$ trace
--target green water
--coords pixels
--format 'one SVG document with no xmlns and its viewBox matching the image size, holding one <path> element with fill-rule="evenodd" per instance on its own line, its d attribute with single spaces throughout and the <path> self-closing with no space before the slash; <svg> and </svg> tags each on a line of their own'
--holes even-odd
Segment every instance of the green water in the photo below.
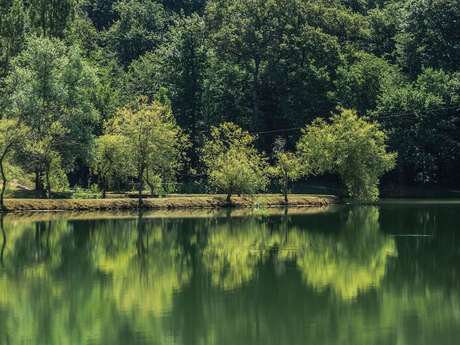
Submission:
<svg viewBox="0 0 460 345">
<path fill-rule="evenodd" d="M 431 204 L 387 203 L 379 207 L 343 207 L 286 214 L 261 210 L 245 214 L 239 211 L 232 214 L 207 212 L 146 214 L 140 219 L 133 215 L 54 215 L 6 216 L 3 220 L 4 235 L 0 234 L 1 255 L 0 274 L 0 344 L 84 345 L 88 344 L 121 345 L 133 344 L 242 345 L 348 344 L 352 345 L 459 344 L 460 338 L 460 203 Z"/>
</svg>

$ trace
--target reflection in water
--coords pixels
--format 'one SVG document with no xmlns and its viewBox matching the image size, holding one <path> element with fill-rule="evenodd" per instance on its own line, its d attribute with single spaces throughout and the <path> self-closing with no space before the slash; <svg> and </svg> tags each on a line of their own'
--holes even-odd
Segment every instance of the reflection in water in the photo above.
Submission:
<svg viewBox="0 0 460 345">
<path fill-rule="evenodd" d="M 231 221 L 219 225 L 212 229 L 208 237 L 208 242 L 203 251 L 203 261 L 206 268 L 211 273 L 212 283 L 225 289 L 234 289 L 251 280 L 255 272 L 257 265 L 267 259 L 270 250 L 276 243 L 277 237 L 273 236 L 268 229 L 267 224 L 256 219 Z"/>
<path fill-rule="evenodd" d="M 2 265 L 4 264 L 3 260 L 5 248 L 6 248 L 7 238 L 6 232 L 4 226 L 4 213 L 0 213 L 0 228 L 2 235 L 2 245 L 0 251 L 0 265 L 4 266 Z"/>
<path fill-rule="evenodd" d="M 258 265 L 262 264 L 268 257 L 270 252 L 278 250 L 277 259 L 281 261 L 294 259 L 307 284 L 321 290 L 330 286 L 338 297 L 346 300 L 355 298 L 359 292 L 379 285 L 385 273 L 388 257 L 397 255 L 394 238 L 379 232 L 379 212 L 376 206 L 349 210 L 348 219 L 344 227 L 337 236 L 308 232 L 303 228 L 293 227 L 286 224 L 289 220 L 285 218 L 278 229 L 283 231 L 271 231 L 266 223 L 257 220 L 245 221 L 235 229 L 235 222 L 228 222 L 216 228 L 210 233 L 207 245 L 203 253 L 204 264 L 211 273 L 213 283 L 225 289 L 234 289 L 251 280 Z"/>
<path fill-rule="evenodd" d="M 321 290 L 327 287 L 331 287 L 338 297 L 347 300 L 355 298 L 359 292 L 363 292 L 372 287 L 378 287 L 385 274 L 388 257 L 396 255 L 396 248 L 394 239 L 381 233 L 379 229 L 379 213 L 376 207 L 362 208 L 350 210 L 344 229 L 336 236 L 327 236 L 300 231 L 296 229 L 290 232 L 281 246 L 281 258 L 294 258 L 307 284 Z"/>
<path fill-rule="evenodd" d="M 173 295 L 179 288 L 189 280 L 190 274 L 190 268 L 186 258 L 175 240 L 175 233 L 164 231 L 160 224 L 148 225 L 140 218 L 131 224 L 136 231 L 121 232 L 115 231 L 121 238 L 113 238 L 113 229 L 97 232 L 98 239 L 102 245 L 98 246 L 98 250 L 94 255 L 95 265 L 103 272 L 111 276 L 111 285 L 110 290 L 116 303 L 122 311 L 147 313 L 151 312 L 155 315 L 160 315 L 170 311 Z M 109 248 L 104 246 L 108 241 L 112 242 Z"/>
<path fill-rule="evenodd" d="M 191 217 L 157 219 L 138 217 L 120 219 L 31 221 L 8 214 L 2 223 L 2 264 L 0 270 L 0 344 L 115 344 L 233 344 L 408 344 L 455 344 L 460 335 L 459 238 L 451 229 L 450 223 L 441 223 L 445 211 L 425 209 L 405 213 L 399 210 L 399 219 L 393 219 L 393 212 L 375 207 L 359 207 L 309 215 L 242 217 Z M 434 232 L 434 218 L 439 237 L 416 239 L 391 237 L 388 233 L 407 232 L 410 224 L 423 221 L 424 232 Z M 448 235 L 441 236 L 442 224 L 449 225 L 443 231 Z"/>
</svg>

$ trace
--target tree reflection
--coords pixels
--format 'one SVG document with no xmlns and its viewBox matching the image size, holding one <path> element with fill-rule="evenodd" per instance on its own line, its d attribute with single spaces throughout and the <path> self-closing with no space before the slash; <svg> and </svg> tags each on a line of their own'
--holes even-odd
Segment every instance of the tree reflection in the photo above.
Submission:
<svg viewBox="0 0 460 345">
<path fill-rule="evenodd" d="M 240 287 L 253 278 L 257 265 L 265 260 L 270 250 L 274 245 L 276 240 L 267 229 L 266 223 L 256 219 L 233 219 L 229 217 L 227 221 L 213 228 L 208 235 L 208 240 L 202 254 L 204 265 L 211 275 L 211 279 L 213 284 L 224 289 L 234 289 Z"/>
<path fill-rule="evenodd" d="M 307 284 L 319 290 L 330 287 L 336 295 L 342 299 L 347 300 L 355 298 L 359 292 L 363 292 L 373 287 L 378 287 L 385 274 L 388 258 L 396 255 L 396 248 L 394 239 L 381 233 L 379 227 L 379 213 L 377 207 L 362 207 L 349 210 L 348 219 L 344 227 L 337 236 L 327 236 L 323 234 L 313 233 L 291 229 L 286 239 L 280 246 L 279 260 L 294 259 Z"/>
<path fill-rule="evenodd" d="M 91 337 L 99 339 L 100 344 L 116 344 L 135 333 L 137 329 L 149 329 L 158 340 L 167 338 L 157 316 L 170 312 L 174 294 L 190 278 L 190 268 L 175 240 L 177 231 L 168 231 L 157 221 L 146 222 L 142 219 L 122 221 L 80 222 L 69 222 L 63 221 L 38 223 L 16 222 L 12 216 L 3 229 L 8 229 L 8 244 L 4 252 L 4 265 L 0 272 L 0 344 L 15 344 L 36 343 L 51 344 L 88 344 Z M 123 329 L 126 334 L 120 336 L 119 331 Z M 124 315 L 131 315 L 128 323 Z"/>
<path fill-rule="evenodd" d="M 398 258 L 390 266 L 391 257 L 397 254 L 395 239 L 380 231 L 379 209 L 372 207 L 344 208 L 332 214 L 295 217 L 287 215 L 274 217 L 259 212 L 257 217 L 225 217 L 182 219 L 150 219 L 141 215 L 137 218 L 88 221 L 83 220 L 43 222 L 39 225 L 6 215 L 3 229 L 7 237 L 3 251 L 3 264 L 0 269 L 0 344 L 84 344 L 157 344 L 218 345 L 249 344 L 253 345 L 298 344 L 434 344 L 441 334 L 458 335 L 460 295 L 453 287 L 458 286 L 458 268 L 449 285 L 438 283 L 438 276 L 426 262 L 434 258 L 411 255 L 418 250 L 409 245 L 403 246 L 398 238 Z M 438 248 L 443 244 L 438 235 L 430 246 Z M 454 269 L 453 264 L 447 268 L 437 267 L 443 274 Z"/>
<path fill-rule="evenodd" d="M 3 267 L 4 263 L 3 259 L 7 241 L 7 237 L 6 232 L 4 226 L 4 213 L 0 213 L 0 228 L 2 235 L 2 246 L 0 252 L 0 263 Z"/>
<path fill-rule="evenodd" d="M 125 243 L 116 250 L 109 251 L 105 250 L 98 252 L 96 259 L 96 265 L 103 272 L 110 275 L 112 284 L 110 292 L 121 309 L 145 313 L 153 313 L 158 316 L 170 311 L 174 293 L 189 280 L 191 272 L 189 264 L 181 249 L 176 242 L 176 233 L 165 231 L 161 224 L 147 223 L 140 215 L 135 224 L 137 234 L 130 232 L 130 236 L 122 241 Z M 110 235 L 108 232 L 103 235 Z"/>
<path fill-rule="evenodd" d="M 347 300 L 355 298 L 360 292 L 379 285 L 385 273 L 388 258 L 397 254 L 394 239 L 381 233 L 379 229 L 379 210 L 375 207 L 363 207 L 349 210 L 346 225 L 335 235 L 328 235 L 322 232 L 309 232 L 305 229 L 289 225 L 289 218 L 285 216 L 274 232 L 267 220 L 231 220 L 217 227 L 209 234 L 207 245 L 203 251 L 203 260 L 205 267 L 209 270 L 213 284 L 225 289 L 236 289 L 253 278 L 256 268 L 266 260 L 270 252 L 277 252 L 277 261 L 294 261 L 301 272 L 308 285 L 320 290 L 330 287 L 338 297 Z"/>
</svg>

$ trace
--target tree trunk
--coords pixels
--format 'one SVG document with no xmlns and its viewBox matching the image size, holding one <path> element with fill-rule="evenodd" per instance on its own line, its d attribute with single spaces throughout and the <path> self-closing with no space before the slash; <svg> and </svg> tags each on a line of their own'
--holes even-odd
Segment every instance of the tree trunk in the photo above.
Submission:
<svg viewBox="0 0 460 345">
<path fill-rule="evenodd" d="M 147 168 L 146 177 L 146 182 L 150 190 L 150 195 L 152 198 L 155 197 L 154 187 L 150 180 L 150 178 L 149 173 Z"/>
<path fill-rule="evenodd" d="M 44 188 L 42 180 L 42 172 L 38 170 L 36 170 L 35 173 L 35 191 L 39 197 L 43 197 L 44 195 Z"/>
<path fill-rule="evenodd" d="M 50 170 L 51 169 L 47 168 L 45 173 L 46 183 L 46 197 L 47 199 L 51 199 L 51 189 L 50 174 Z"/>
<path fill-rule="evenodd" d="M 232 193 L 228 193 L 226 199 L 227 203 L 230 204 L 231 204 L 231 199 Z"/>
<path fill-rule="evenodd" d="M 287 181 L 284 181 L 283 193 L 284 195 L 284 202 L 287 206 L 288 202 L 288 196 L 287 198 L 288 190 L 288 186 Z"/>
<path fill-rule="evenodd" d="M 4 159 L 6 155 L 6 151 L 5 151 L 0 158 L 0 170 L 2 181 L 2 186 L 0 194 L 0 210 L 4 210 L 5 209 L 4 200 L 4 195 L 6 190 L 7 182 L 7 178 L 5 174 L 4 167 Z"/>
<path fill-rule="evenodd" d="M 253 74 L 253 82 L 252 95 L 253 111 L 254 121 L 257 121 L 258 117 L 259 108 L 258 105 L 258 89 L 259 79 L 260 63 L 259 58 L 256 57 L 254 60 L 254 66 L 255 68 Z"/>
<path fill-rule="evenodd" d="M 283 182 L 283 187 L 284 201 L 287 206 L 288 202 L 288 180 L 286 175 L 285 178 Z"/>
<path fill-rule="evenodd" d="M 155 197 L 155 194 L 154 187 L 150 182 L 148 179 L 146 182 L 150 190 L 150 195 L 151 197 Z"/>
<path fill-rule="evenodd" d="M 138 175 L 138 207 L 140 210 L 143 206 L 142 194 L 143 192 L 143 180 L 144 170 L 145 169 L 141 168 Z"/>
</svg>

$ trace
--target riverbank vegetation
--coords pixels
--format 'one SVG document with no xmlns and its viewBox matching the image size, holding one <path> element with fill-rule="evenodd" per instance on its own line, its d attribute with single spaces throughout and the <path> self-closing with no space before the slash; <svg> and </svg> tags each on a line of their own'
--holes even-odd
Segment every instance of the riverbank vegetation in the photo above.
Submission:
<svg viewBox="0 0 460 345">
<path fill-rule="evenodd" d="M 387 185 L 458 187 L 460 168 L 459 76 L 460 54 L 456 33 L 460 31 L 460 4 L 453 0 L 312 1 L 308 0 L 231 1 L 217 0 L 182 1 L 144 0 L 88 0 L 38 1 L 9 0 L 0 4 L 0 165 L 2 173 L 2 199 L 8 182 L 43 199 L 70 194 L 70 190 L 91 190 L 91 195 L 106 196 L 108 191 L 137 192 L 140 207 L 146 188 L 152 197 L 173 192 L 225 193 L 229 200 L 234 195 L 278 190 L 284 194 L 285 202 L 293 182 L 323 175 L 339 177 L 345 196 L 362 201 L 377 199 L 381 177 Z"/>
</svg>

